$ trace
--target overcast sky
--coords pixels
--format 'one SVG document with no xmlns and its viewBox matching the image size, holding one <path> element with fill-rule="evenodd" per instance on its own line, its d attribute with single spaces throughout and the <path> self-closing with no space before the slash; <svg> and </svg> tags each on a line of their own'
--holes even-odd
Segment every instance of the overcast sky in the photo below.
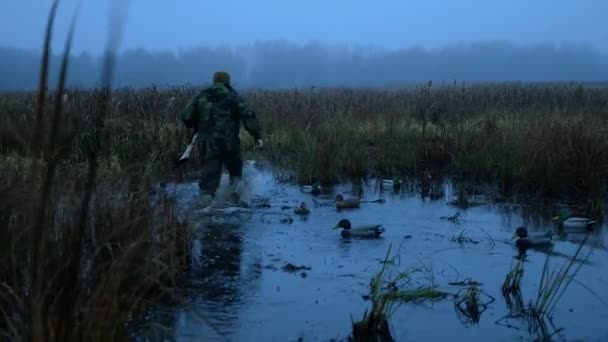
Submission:
<svg viewBox="0 0 608 342">
<path fill-rule="evenodd" d="M 163 0 L 130 0 L 122 48 L 142 47 L 154 50 L 186 48 L 199 45 L 240 45 L 262 40 L 284 39 L 295 43 L 316 40 L 329 44 L 374 45 L 389 48 L 409 47 L 415 45 L 434 47 L 455 43 L 485 40 L 507 40 L 517 43 L 585 43 L 604 52 L 608 51 L 608 25 L 605 20 L 608 10 L 608 0 L 376 0 L 290 0 Z M 0 0 L 0 45 L 39 49 L 42 45 L 44 27 L 51 0 Z M 110 0 L 84 0 L 73 47 L 76 52 L 86 50 L 98 53 L 105 43 Z M 78 0 L 63 0 L 60 4 L 54 42 L 56 47 L 62 46 L 72 12 Z"/>
</svg>

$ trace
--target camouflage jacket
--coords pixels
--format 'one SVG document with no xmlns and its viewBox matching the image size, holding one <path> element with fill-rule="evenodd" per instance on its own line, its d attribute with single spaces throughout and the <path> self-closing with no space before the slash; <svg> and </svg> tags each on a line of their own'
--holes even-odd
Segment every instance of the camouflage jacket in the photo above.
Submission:
<svg viewBox="0 0 608 342">
<path fill-rule="evenodd" d="M 240 145 L 239 133 L 240 129 L 240 122 L 243 122 L 245 128 L 255 140 L 261 139 L 261 133 L 259 123 L 254 112 L 248 108 L 245 102 L 232 87 L 220 83 L 216 83 L 195 96 L 187 105 L 181 113 L 181 120 L 187 127 L 192 128 L 199 133 L 199 142 L 203 143 L 220 144 L 224 145 L 228 150 L 238 149 Z"/>
</svg>

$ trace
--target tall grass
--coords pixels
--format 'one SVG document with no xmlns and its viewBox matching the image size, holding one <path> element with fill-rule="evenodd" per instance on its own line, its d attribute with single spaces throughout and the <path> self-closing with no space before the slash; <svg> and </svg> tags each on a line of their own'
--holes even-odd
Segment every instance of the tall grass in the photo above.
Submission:
<svg viewBox="0 0 608 342">
<path fill-rule="evenodd" d="M 37 101 L 30 102 L 30 96 L 10 99 L 10 108 L 19 110 L 17 115 L 6 117 L 2 144 L 0 188 L 0 332 L 1 340 L 16 341 L 28 340 L 35 341 L 112 340 L 128 338 L 127 322 L 134 319 L 147 302 L 170 297 L 171 291 L 180 286 L 179 275 L 188 264 L 189 238 L 185 223 L 177 220 L 171 199 L 166 197 L 156 202 L 151 201 L 149 195 L 150 173 L 143 163 L 132 162 L 133 170 L 119 172 L 109 169 L 99 158 L 105 143 L 103 126 L 111 99 L 112 54 L 116 47 L 117 31 L 110 37 L 102 80 L 102 89 L 89 93 L 89 102 L 63 96 L 76 14 L 69 30 L 58 86 L 54 93 L 47 91 L 48 55 L 54 19 L 59 2 L 54 0 L 50 11 L 45 39 Z M 63 104 L 72 107 L 72 116 L 64 115 Z M 46 105 L 48 95 L 55 95 L 51 110 Z"/>
<path fill-rule="evenodd" d="M 252 108 L 258 113 L 264 132 L 265 148 L 254 152 L 252 139 L 243 132 L 244 150 L 249 157 L 262 157 L 296 171 L 296 181 L 309 184 L 318 181 L 327 184 L 350 178 L 373 176 L 391 177 L 398 176 L 411 180 L 427 175 L 449 174 L 462 178 L 495 184 L 506 193 L 522 192 L 542 196 L 570 196 L 583 200 L 600 198 L 608 170 L 608 88 L 593 88 L 575 84 L 490 84 L 433 86 L 429 84 L 413 89 L 359 89 L 329 88 L 321 91 L 295 90 L 259 90 L 244 92 Z M 122 89 L 113 91 L 100 134 L 100 158 L 124 168 L 135 162 L 149 162 L 155 170 L 169 174 L 174 159 L 187 144 L 190 136 L 178 120 L 178 113 L 198 88 L 182 87 L 162 89 L 152 87 L 144 90 Z M 24 118 L 31 109 L 34 93 L 4 94 L 0 99 L 1 127 L 18 126 L 19 135 L 3 134 L 0 141 L 2 151 L 22 140 L 33 141 L 33 129 Z M 96 104 L 96 99 L 101 95 L 98 91 L 70 90 L 66 121 L 75 123 Z M 64 163 L 71 165 L 86 163 L 82 148 L 89 137 L 79 132 L 73 145 L 64 145 Z M 195 156 L 192 162 L 179 169 L 177 175 L 184 176 L 183 171 L 195 171 L 198 160 Z"/>
<path fill-rule="evenodd" d="M 506 190 L 522 190 L 543 195 L 571 192 L 578 195 L 597 195 L 601 176 L 608 166 L 608 141 L 605 134 L 608 115 L 605 89 L 587 89 L 576 86 L 504 85 L 497 84 L 466 87 L 446 87 L 432 88 L 428 85 L 417 90 L 384 91 L 380 90 L 328 90 L 324 93 L 278 92 L 260 92 L 252 95 L 259 112 L 263 113 L 270 136 L 268 153 L 272 159 L 300 166 L 300 180 L 315 179 L 331 182 L 343 176 L 362 176 L 370 172 L 384 176 L 401 175 L 419 175 L 426 170 L 452 172 L 468 178 L 495 182 Z"/>
</svg>

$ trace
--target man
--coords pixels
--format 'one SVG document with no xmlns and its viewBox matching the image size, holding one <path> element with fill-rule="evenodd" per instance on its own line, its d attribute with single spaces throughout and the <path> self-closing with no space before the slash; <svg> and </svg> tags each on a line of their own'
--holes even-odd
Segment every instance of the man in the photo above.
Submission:
<svg viewBox="0 0 608 342">
<path fill-rule="evenodd" d="M 213 84 L 199 93 L 190 101 L 181 114 L 181 119 L 184 124 L 198 133 L 198 147 L 202 163 L 201 178 L 199 184 L 202 194 L 203 205 L 208 205 L 214 198 L 221 179 L 222 166 L 225 165 L 229 173 L 231 186 L 241 179 L 243 165 L 239 134 L 241 121 L 245 128 L 255 140 L 258 147 L 263 145 L 259 123 L 255 113 L 249 109 L 246 103 L 230 85 L 230 76 L 227 72 L 219 71 L 213 75 Z M 234 198 L 237 194 L 233 194 L 233 200 L 239 200 Z"/>
</svg>

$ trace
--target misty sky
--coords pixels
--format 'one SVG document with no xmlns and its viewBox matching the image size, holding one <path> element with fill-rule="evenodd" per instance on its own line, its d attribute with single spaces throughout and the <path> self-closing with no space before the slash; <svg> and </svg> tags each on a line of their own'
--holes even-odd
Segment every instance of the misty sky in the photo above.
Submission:
<svg viewBox="0 0 608 342">
<path fill-rule="evenodd" d="M 130 0 L 122 48 L 142 47 L 153 50 L 187 48 L 199 45 L 240 45 L 262 40 L 284 39 L 295 43 L 316 40 L 329 44 L 372 45 L 393 48 L 417 46 L 436 47 L 447 44 L 485 40 L 508 40 L 515 43 L 584 43 L 604 52 L 608 51 L 608 26 L 604 19 L 608 10 L 608 0 L 458 0 L 366 0 L 306 0 L 298 1 L 276 0 L 224 0 L 220 1 L 190 0 Z M 51 0 L 0 0 L 0 45 L 38 49 L 42 46 L 43 32 Z M 108 20 L 109 0 L 84 0 L 73 47 L 76 52 L 87 50 L 97 53 L 104 47 Z M 62 0 L 60 6 L 54 41 L 54 48 L 62 48 L 72 12 L 78 0 Z"/>
</svg>

